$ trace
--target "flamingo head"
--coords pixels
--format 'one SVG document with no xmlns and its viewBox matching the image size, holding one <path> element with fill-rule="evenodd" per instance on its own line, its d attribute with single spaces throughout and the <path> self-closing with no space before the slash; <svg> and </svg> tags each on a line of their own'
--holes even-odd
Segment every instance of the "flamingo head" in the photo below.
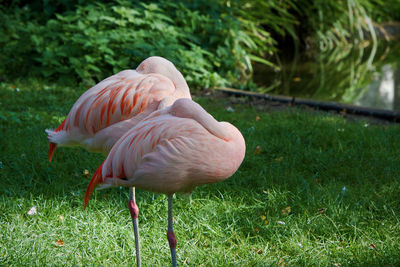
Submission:
<svg viewBox="0 0 400 267">
<path fill-rule="evenodd" d="M 160 74 L 169 78 L 175 85 L 178 90 L 181 97 L 191 98 L 188 86 L 183 76 L 175 66 L 172 62 L 162 57 L 157 56 L 153 56 L 146 59 L 140 63 L 136 70 L 140 73 L 144 74 L 148 74 L 153 73 Z"/>
</svg>

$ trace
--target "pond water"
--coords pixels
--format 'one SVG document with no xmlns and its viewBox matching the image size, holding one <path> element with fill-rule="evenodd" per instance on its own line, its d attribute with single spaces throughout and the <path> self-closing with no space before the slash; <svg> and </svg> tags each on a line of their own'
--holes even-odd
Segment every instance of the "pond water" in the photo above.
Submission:
<svg viewBox="0 0 400 267">
<path fill-rule="evenodd" d="M 280 71 L 275 71 L 262 66 L 255 66 L 254 80 L 261 87 L 261 92 L 266 93 L 299 97 L 309 99 L 339 102 L 373 108 L 384 109 L 400 112 L 400 42 L 388 42 L 380 41 L 375 47 L 368 41 L 355 46 L 343 46 L 327 51 L 317 51 L 309 50 L 302 53 L 290 53 L 281 57 Z"/>
</svg>

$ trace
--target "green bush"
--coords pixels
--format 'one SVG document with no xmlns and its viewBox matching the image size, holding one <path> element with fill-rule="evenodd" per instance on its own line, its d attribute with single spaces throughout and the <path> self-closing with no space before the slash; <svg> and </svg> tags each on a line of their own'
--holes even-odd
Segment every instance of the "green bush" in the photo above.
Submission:
<svg viewBox="0 0 400 267">
<path fill-rule="evenodd" d="M 96 82 L 122 69 L 135 68 L 139 62 L 152 55 L 163 56 L 174 62 L 183 73 L 191 87 L 211 87 L 215 85 L 230 85 L 243 87 L 250 79 L 253 71 L 252 62 L 258 62 L 278 70 L 277 47 L 282 47 L 289 42 L 294 43 L 294 48 L 298 51 L 303 44 L 307 43 L 321 49 L 363 39 L 370 30 L 370 19 L 377 21 L 400 19 L 400 2 L 394 0 L 389 3 L 382 0 L 349 0 L 345 1 L 327 0 L 278 0 L 269 1 L 255 0 L 227 0 L 211 1 L 207 0 L 155 1 L 139 1 L 117 0 L 106 2 L 73 0 L 69 1 L 37 0 L 27 2 L 20 0 L 11 2 L 0 7 L 0 75 L 12 78 L 29 75 L 41 76 L 51 80 Z"/>
<path fill-rule="evenodd" d="M 28 5 L 22 8 L 14 8 L 11 14 L 3 12 L 1 20 L 1 33 L 0 44 L 3 48 L 3 52 L 0 56 L 1 71 L 10 75 L 41 75 L 47 78 L 67 80 L 77 76 L 82 80 L 94 79 L 98 81 L 111 74 L 126 68 L 134 68 L 141 61 L 151 55 L 163 56 L 173 61 L 183 73 L 192 87 L 210 87 L 218 83 L 222 85 L 240 80 L 251 67 L 249 54 L 256 46 L 241 28 L 240 22 L 233 16 L 227 13 L 228 8 L 223 5 L 208 5 L 215 10 L 208 9 L 206 5 L 202 5 L 203 9 L 190 8 L 182 3 L 177 4 L 163 1 L 157 4 L 136 3 L 120 0 L 109 4 L 91 3 L 84 5 L 77 5 L 76 9 L 56 14 L 41 24 L 39 19 L 31 19 L 26 13 L 36 14 Z M 243 46 L 250 48 L 246 50 Z"/>
</svg>

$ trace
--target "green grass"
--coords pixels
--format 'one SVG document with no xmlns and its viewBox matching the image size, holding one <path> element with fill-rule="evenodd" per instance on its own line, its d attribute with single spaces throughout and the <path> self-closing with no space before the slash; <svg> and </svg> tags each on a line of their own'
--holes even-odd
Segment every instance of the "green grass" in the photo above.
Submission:
<svg viewBox="0 0 400 267">
<path fill-rule="evenodd" d="M 178 241 L 177 255 L 179 266 L 235 266 L 304 265 L 400 265 L 400 156 L 400 128 L 396 125 L 367 125 L 365 121 L 349 122 L 340 117 L 322 113 L 312 113 L 299 109 L 276 112 L 264 112 L 245 103 L 230 104 L 226 99 L 195 98 L 217 119 L 230 121 L 239 128 L 245 137 L 247 148 L 246 158 L 237 173 L 226 181 L 216 184 L 198 187 L 190 198 L 178 195 L 174 201 L 175 231 Z M 58 126 L 74 102 L 85 89 L 44 84 L 33 80 L 16 83 L 1 83 L 0 88 L 1 165 L 0 170 L 0 266 L 45 265 L 135 265 L 133 233 L 127 203 L 129 190 L 116 188 L 94 192 L 87 209 L 83 211 L 83 197 L 89 180 L 81 174 L 86 169 L 92 174 L 103 159 L 102 155 L 89 153 L 82 149 L 62 148 L 57 150 L 51 165 L 47 160 L 48 146 L 44 128 Z M 168 266 L 171 257 L 166 239 L 167 217 L 167 197 L 138 190 L 137 197 L 140 213 L 139 221 L 142 246 L 142 261 L 144 266 Z M 35 205 L 38 214 L 30 216 L 27 213 Z M 64 246 L 56 246 L 57 239 L 64 241 Z M 228 104 L 234 108 L 234 113 L 226 110 Z"/>
</svg>

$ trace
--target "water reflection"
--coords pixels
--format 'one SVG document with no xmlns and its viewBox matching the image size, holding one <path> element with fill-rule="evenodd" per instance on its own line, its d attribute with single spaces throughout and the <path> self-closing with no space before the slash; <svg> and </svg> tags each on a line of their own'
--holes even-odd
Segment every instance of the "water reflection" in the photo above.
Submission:
<svg viewBox="0 0 400 267">
<path fill-rule="evenodd" d="M 382 73 L 375 73 L 374 81 L 366 86 L 365 93 L 359 98 L 355 101 L 355 105 L 374 107 L 384 109 L 393 109 L 394 105 L 394 78 L 392 65 L 384 65 L 382 68 Z"/>
<path fill-rule="evenodd" d="M 367 42 L 354 46 L 346 46 L 323 52 L 309 51 L 302 54 L 295 54 L 282 59 L 281 72 L 273 72 L 262 67 L 256 68 L 255 77 L 256 83 L 260 84 L 264 93 L 270 93 L 314 99 L 319 100 L 334 101 L 349 104 L 354 104 L 369 107 L 400 111 L 400 43 L 394 43 L 380 42 L 376 50 Z"/>
</svg>

